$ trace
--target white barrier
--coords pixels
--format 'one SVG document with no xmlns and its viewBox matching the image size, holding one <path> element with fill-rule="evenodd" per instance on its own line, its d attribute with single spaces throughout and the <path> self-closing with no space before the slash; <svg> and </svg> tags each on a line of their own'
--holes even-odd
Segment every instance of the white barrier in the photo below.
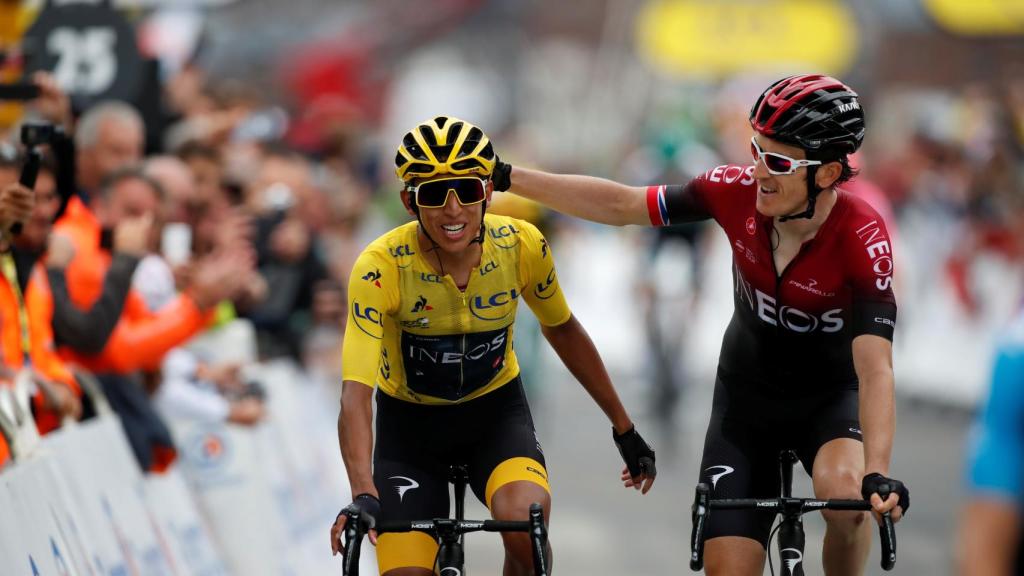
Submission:
<svg viewBox="0 0 1024 576">
<path fill-rule="evenodd" d="M 206 512 L 223 556 L 233 574 L 278 576 L 334 573 L 340 570 L 340 560 L 329 553 L 328 530 L 339 508 L 351 501 L 336 439 L 337 400 L 329 401 L 293 364 L 277 363 L 249 370 L 248 376 L 258 379 L 267 388 L 269 420 L 252 429 L 173 420 L 171 424 L 182 458 L 182 467 L 202 508 Z M 376 574 L 376 564 L 371 547 L 366 547 L 361 565 L 361 574 Z"/>
<path fill-rule="evenodd" d="M 177 469 L 159 476 L 143 477 L 115 416 L 105 416 L 49 434 L 36 452 L 10 466 L 0 477 L 0 509 L 11 512 L 0 515 L 0 574 L 77 575 L 177 575 L 218 576 L 226 572 Z"/>
<path fill-rule="evenodd" d="M 255 428 L 170 421 L 180 456 L 179 465 L 163 475 L 144 475 L 139 469 L 116 416 L 107 415 L 54 432 L 0 473 L 0 574 L 119 576 L 219 576 L 224 574 L 281 576 L 338 573 L 342 562 L 331 555 L 327 535 L 337 511 L 351 500 L 337 443 L 336 424 L 339 391 L 313 384 L 296 365 L 283 362 L 266 365 L 248 364 L 247 377 L 262 381 L 268 392 L 268 420 Z M 247 347 L 252 332 L 237 324 L 224 331 L 216 331 L 200 345 L 216 351 L 221 358 L 247 362 L 252 359 Z M 365 546 L 360 572 L 373 575 L 378 571 L 372 547 Z"/>
</svg>

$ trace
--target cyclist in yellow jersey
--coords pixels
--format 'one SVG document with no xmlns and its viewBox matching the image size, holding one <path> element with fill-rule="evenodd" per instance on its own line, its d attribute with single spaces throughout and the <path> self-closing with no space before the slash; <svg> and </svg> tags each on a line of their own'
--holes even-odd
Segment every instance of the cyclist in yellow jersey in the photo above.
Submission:
<svg viewBox="0 0 1024 576">
<path fill-rule="evenodd" d="M 349 281 L 349 316 L 345 334 L 342 402 L 337 429 L 356 507 L 382 521 L 449 517 L 448 470 L 451 464 L 467 464 L 470 488 L 498 520 L 526 520 L 530 503 L 541 502 L 548 519 L 551 501 L 547 473 L 519 376 L 520 369 L 512 346 L 514 318 L 521 296 L 541 321 L 543 335 L 613 424 L 613 436 L 634 485 L 646 495 L 656 476 L 654 451 L 642 440 L 614 390 L 597 350 L 566 304 L 547 242 L 532 223 L 486 213 L 495 158 L 489 140 L 479 128 L 456 118 L 438 117 L 420 124 L 404 136 L 396 157 L 397 173 L 404 183 L 402 201 L 416 221 L 400 226 L 371 243 L 358 258 Z M 371 540 L 377 543 L 380 572 L 388 576 L 432 575 L 437 544 L 425 533 L 383 534 L 378 541 L 371 531 Z M 505 534 L 505 575 L 530 574 L 532 564 L 530 542 L 526 534 Z M 337 554 L 346 517 L 342 513 L 331 529 L 332 550 Z M 371 428 L 373 388 L 377 388 L 376 443 Z"/>
</svg>

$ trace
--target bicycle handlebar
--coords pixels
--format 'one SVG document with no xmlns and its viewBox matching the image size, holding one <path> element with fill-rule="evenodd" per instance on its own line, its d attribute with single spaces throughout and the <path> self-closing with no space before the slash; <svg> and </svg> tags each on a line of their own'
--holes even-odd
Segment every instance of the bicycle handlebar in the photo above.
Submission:
<svg viewBox="0 0 1024 576">
<path fill-rule="evenodd" d="M 754 509 L 780 513 L 784 512 L 801 514 L 817 510 L 834 510 L 867 511 L 873 508 L 868 500 L 845 500 L 841 499 L 825 500 L 798 498 L 744 499 L 726 499 L 714 500 L 710 499 L 710 489 L 704 482 L 696 486 L 694 503 L 691 510 L 693 525 L 691 536 L 691 548 L 690 567 L 694 572 L 703 569 L 704 536 L 706 521 L 712 509 Z M 882 550 L 881 567 L 888 572 L 894 567 L 896 560 L 896 539 L 893 520 L 888 512 L 882 515 L 882 523 L 879 527 L 879 535 Z M 878 493 L 884 501 L 888 496 L 890 491 L 888 485 L 881 485 Z"/>
<path fill-rule="evenodd" d="M 528 521 L 508 521 L 490 520 L 478 521 L 447 519 L 417 520 L 411 521 L 392 521 L 375 524 L 373 518 L 357 510 L 348 509 L 344 512 L 347 518 L 344 533 L 344 547 L 343 576 L 358 576 L 358 566 L 362 539 L 370 529 L 376 530 L 378 534 L 417 531 L 425 532 L 437 539 L 442 533 L 460 535 L 465 533 L 481 531 L 490 532 L 526 532 L 530 534 L 535 572 L 537 576 L 547 576 L 548 572 L 544 553 L 547 541 L 547 530 L 543 518 L 543 509 L 540 504 L 536 503 L 530 505 Z"/>
<path fill-rule="evenodd" d="M 434 519 L 432 520 L 410 521 L 395 521 L 383 522 L 376 527 L 378 534 L 387 533 L 401 533 L 413 531 L 420 531 L 436 536 L 440 530 L 449 529 L 457 533 L 466 533 L 482 531 L 487 532 L 531 532 L 531 525 L 529 521 L 499 521 L 491 520 L 477 521 L 446 519 Z"/>
</svg>

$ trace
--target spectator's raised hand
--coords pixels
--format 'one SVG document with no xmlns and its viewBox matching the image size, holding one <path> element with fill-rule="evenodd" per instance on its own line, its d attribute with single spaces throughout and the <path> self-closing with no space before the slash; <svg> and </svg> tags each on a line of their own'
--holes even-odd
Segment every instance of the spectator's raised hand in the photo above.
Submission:
<svg viewBox="0 0 1024 576">
<path fill-rule="evenodd" d="M 279 224 L 273 231 L 270 238 L 270 250 L 277 258 L 285 262 L 294 263 L 302 260 L 308 252 L 311 240 L 311 236 L 305 225 L 299 220 L 295 218 L 289 218 Z"/>
<path fill-rule="evenodd" d="M 54 124 L 62 126 L 69 131 L 72 127 L 72 112 L 70 99 L 66 93 L 60 88 L 52 74 L 44 71 L 34 73 L 31 81 L 40 88 L 40 96 L 31 102 L 31 106 L 43 117 Z"/>
<path fill-rule="evenodd" d="M 146 255 L 150 250 L 153 226 L 153 216 L 148 214 L 140 217 L 124 219 L 115 227 L 113 245 L 114 251 L 138 257 Z"/>
<path fill-rule="evenodd" d="M 264 402 L 256 398 L 248 397 L 244 397 L 232 402 L 229 411 L 228 421 L 239 425 L 250 426 L 257 424 L 265 418 L 266 414 Z"/>
<path fill-rule="evenodd" d="M 54 231 L 49 235 L 47 249 L 45 264 L 48 268 L 63 269 L 67 267 L 73 259 L 76 253 L 76 249 L 73 240 L 66 233 Z"/>
<path fill-rule="evenodd" d="M 252 242 L 255 235 L 255 226 L 251 216 L 240 212 L 232 212 L 219 225 L 215 242 L 215 249 L 235 249 L 241 247 L 247 248 L 252 246 Z"/>
<path fill-rule="evenodd" d="M 253 269 L 255 261 L 254 251 L 247 248 L 238 248 L 229 250 L 221 250 L 204 257 L 197 262 L 187 291 L 201 309 L 207 309 L 216 305 L 221 301 L 235 298 L 244 292 L 245 286 Z"/>
<path fill-rule="evenodd" d="M 34 191 L 17 183 L 12 183 L 0 188 L 0 226 L 6 233 L 14 223 L 27 221 L 34 209 Z"/>
</svg>

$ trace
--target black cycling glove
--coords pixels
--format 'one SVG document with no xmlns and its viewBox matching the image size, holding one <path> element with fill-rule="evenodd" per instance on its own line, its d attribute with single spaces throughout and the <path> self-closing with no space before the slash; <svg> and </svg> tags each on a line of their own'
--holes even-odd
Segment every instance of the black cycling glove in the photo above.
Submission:
<svg viewBox="0 0 1024 576">
<path fill-rule="evenodd" d="M 496 155 L 495 162 L 491 177 L 493 185 L 493 189 L 500 192 L 507 191 L 511 185 L 511 171 L 512 167 L 510 164 L 503 162 Z"/>
<path fill-rule="evenodd" d="M 862 495 L 865 500 L 869 500 L 871 495 L 879 492 L 883 485 L 888 485 L 889 492 L 895 493 L 899 496 L 898 504 L 902 509 L 905 515 L 909 508 L 909 490 L 901 481 L 886 477 L 877 472 L 866 475 L 862 481 Z"/>
<path fill-rule="evenodd" d="M 345 507 L 339 512 L 338 517 L 351 511 L 359 513 L 361 519 L 366 523 L 364 527 L 368 530 L 374 528 L 376 524 L 376 519 L 381 515 L 381 504 L 378 498 L 368 493 L 364 493 L 355 497 L 352 503 Z"/>
<path fill-rule="evenodd" d="M 635 477 L 645 474 L 652 479 L 656 476 L 655 453 L 639 434 L 634 426 L 621 435 L 617 435 L 613 427 L 613 439 L 624 461 L 631 476 Z"/>
</svg>

